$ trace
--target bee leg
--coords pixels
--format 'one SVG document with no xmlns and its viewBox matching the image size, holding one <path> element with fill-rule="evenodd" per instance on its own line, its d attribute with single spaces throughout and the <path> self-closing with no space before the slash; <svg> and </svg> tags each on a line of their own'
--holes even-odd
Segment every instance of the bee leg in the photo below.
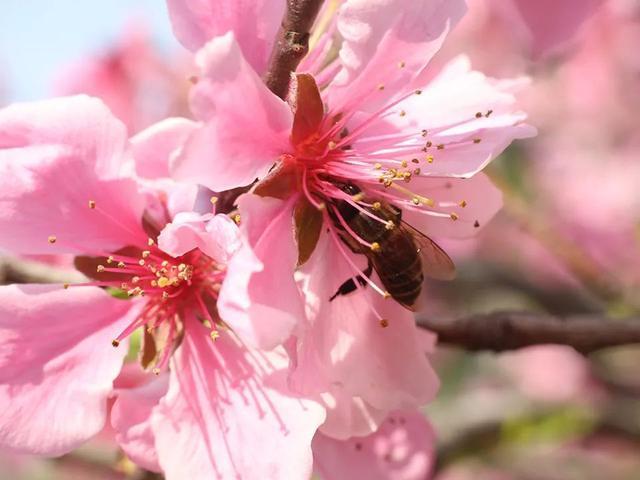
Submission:
<svg viewBox="0 0 640 480">
<path fill-rule="evenodd" d="M 337 297 L 340 295 L 346 295 L 356 290 L 357 288 L 354 278 L 350 278 L 342 284 L 338 289 L 335 294 L 330 297 L 329 301 L 333 301 Z M 367 268 L 362 272 L 366 277 L 370 277 L 374 268 L 369 260 Z M 361 276 L 363 275 L 359 275 L 355 278 L 362 287 L 366 287 L 367 281 Z"/>
</svg>

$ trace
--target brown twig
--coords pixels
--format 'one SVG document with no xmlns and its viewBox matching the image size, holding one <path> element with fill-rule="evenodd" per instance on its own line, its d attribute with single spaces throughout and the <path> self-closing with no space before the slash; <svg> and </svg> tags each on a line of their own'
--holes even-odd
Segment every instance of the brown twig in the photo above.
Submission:
<svg viewBox="0 0 640 480">
<path fill-rule="evenodd" d="M 603 348 L 631 344 L 640 343 L 640 318 L 631 318 L 622 320 L 605 318 L 601 316 L 587 315 L 578 315 L 563 317 L 556 317 L 539 313 L 523 312 L 496 312 L 491 314 L 475 315 L 454 320 L 441 319 L 419 319 L 418 324 L 422 327 L 430 330 L 438 335 L 440 342 L 459 346 L 469 350 L 489 350 L 498 352 L 542 344 L 558 344 L 570 346 L 584 355 Z"/>
<path fill-rule="evenodd" d="M 71 268 L 67 269 L 56 267 L 33 261 L 23 259 L 6 257 L 0 257 L 0 284 L 21 283 L 72 283 L 82 281 L 86 278 L 83 275 Z"/>
<path fill-rule="evenodd" d="M 285 99 L 288 92 L 291 73 L 295 71 L 300 62 L 308 51 L 308 43 L 310 35 L 310 31 L 323 3 L 323 0 L 287 0 L 287 8 L 270 58 L 265 80 L 267 87 L 280 98 Z"/>
</svg>

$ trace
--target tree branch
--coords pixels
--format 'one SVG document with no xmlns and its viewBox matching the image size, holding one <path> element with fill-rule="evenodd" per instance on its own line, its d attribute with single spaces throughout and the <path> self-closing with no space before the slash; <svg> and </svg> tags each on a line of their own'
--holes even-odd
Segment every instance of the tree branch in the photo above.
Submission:
<svg viewBox="0 0 640 480">
<path fill-rule="evenodd" d="M 456 345 L 469 350 L 491 350 L 497 352 L 516 349 L 539 344 L 558 344 L 570 346 L 581 353 L 587 354 L 599 349 L 636 343 L 640 343 L 640 318 L 631 318 L 622 320 L 605 318 L 601 316 L 587 315 L 576 315 L 564 317 L 556 317 L 538 313 L 522 312 L 497 312 L 488 314 L 471 316 L 455 320 L 439 319 L 418 319 L 418 325 L 437 334 L 442 343 Z"/>
<path fill-rule="evenodd" d="M 72 269 L 66 269 L 52 266 L 41 263 L 18 258 L 2 257 L 0 260 L 0 284 L 21 283 L 70 283 L 86 281 L 85 277 L 80 273 Z"/>
<path fill-rule="evenodd" d="M 277 36 L 275 46 L 270 58 L 265 80 L 267 87 L 280 98 L 285 99 L 288 92 L 291 73 L 295 71 L 300 62 L 308 51 L 309 33 L 322 5 L 323 0 L 287 0 L 287 7 L 284 18 Z"/>
</svg>

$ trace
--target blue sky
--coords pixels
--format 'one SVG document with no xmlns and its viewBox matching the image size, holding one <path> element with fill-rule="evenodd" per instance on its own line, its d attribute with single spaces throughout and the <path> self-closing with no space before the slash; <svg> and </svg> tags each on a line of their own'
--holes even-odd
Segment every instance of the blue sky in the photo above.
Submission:
<svg viewBox="0 0 640 480">
<path fill-rule="evenodd" d="M 52 79 L 60 67 L 89 53 L 101 51 L 117 38 L 127 19 L 136 16 L 144 19 L 160 47 L 166 49 L 178 48 L 172 37 L 164 0 L 2 0 L 2 11 L 0 18 L 0 81 L 7 101 L 20 101 L 40 99 L 50 96 Z"/>
</svg>

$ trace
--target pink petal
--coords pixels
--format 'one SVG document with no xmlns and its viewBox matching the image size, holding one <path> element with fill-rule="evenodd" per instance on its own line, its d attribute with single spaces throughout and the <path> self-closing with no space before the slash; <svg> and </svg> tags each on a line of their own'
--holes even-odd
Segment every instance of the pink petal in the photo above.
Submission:
<svg viewBox="0 0 640 480">
<path fill-rule="evenodd" d="M 261 348 L 271 349 L 285 341 L 304 316 L 304 307 L 294 276 L 298 255 L 293 232 L 293 201 L 284 202 L 278 199 L 246 194 L 237 199 L 241 218 L 241 230 L 245 239 L 243 245 L 230 261 L 217 305 L 221 316 L 244 341 Z"/>
<path fill-rule="evenodd" d="M 336 480 L 348 478 L 360 478 L 370 480 L 424 480 L 430 478 L 435 461 L 435 432 L 423 414 L 416 410 L 394 411 L 376 432 L 366 437 L 354 437 L 348 440 L 336 440 L 319 433 L 314 438 L 313 445 L 315 468 L 322 480 Z"/>
<path fill-rule="evenodd" d="M 196 51 L 214 37 L 221 35 L 229 31 L 233 31 L 243 52 L 249 63 L 258 73 L 263 73 L 266 67 L 285 8 L 284 2 L 276 2 L 268 0 L 167 0 L 169 11 L 174 32 L 179 41 L 188 49 Z"/>
<path fill-rule="evenodd" d="M 605 0 L 566 0 L 562 2 L 551 0 L 540 0 L 533 2 L 526 0 L 512 0 L 522 20 L 529 31 L 533 53 L 538 56 L 548 52 L 557 46 L 571 39 L 587 19 L 603 4 Z"/>
<path fill-rule="evenodd" d="M 483 173 L 479 173 L 468 179 L 416 177 L 412 179 L 411 184 L 413 190 L 435 201 L 435 208 L 421 207 L 422 211 L 408 210 L 403 211 L 403 220 L 421 232 L 436 239 L 449 237 L 454 238 L 466 238 L 474 235 L 492 219 L 502 206 L 502 194 Z M 429 210 L 436 212 L 430 215 Z"/>
<path fill-rule="evenodd" d="M 387 412 L 395 409 L 417 407 L 431 400 L 438 388 L 439 382 L 426 357 L 422 340 L 417 337 L 417 328 L 412 314 L 394 301 L 384 298 L 369 287 L 328 301 L 340 285 L 354 274 L 328 235 L 323 235 L 312 257 L 304 267 L 304 288 L 307 300 L 309 322 L 298 330 L 297 365 L 292 375 L 292 386 L 305 393 L 330 391 L 328 385 L 344 389 L 344 398 L 358 397 L 373 408 Z M 384 329 L 373 309 L 389 323 Z M 331 436 L 344 436 L 350 432 L 332 431 Z M 342 397 L 334 394 L 337 402 Z"/>
<path fill-rule="evenodd" d="M 324 419 L 324 410 L 316 403 L 287 395 L 284 389 L 284 376 L 273 372 L 269 359 L 257 351 L 248 351 L 225 333 L 213 343 L 206 330 L 200 323 L 194 321 L 187 325 L 184 342 L 175 353 L 168 392 L 152 415 L 152 421 L 160 463 L 168 479 L 291 478 L 309 478 L 312 469 L 311 440 L 317 428 Z"/>
<path fill-rule="evenodd" d="M 347 101 L 359 98 L 366 94 L 376 93 L 376 99 L 381 100 L 401 91 L 414 75 L 420 72 L 438 50 L 447 34 L 466 12 L 466 6 L 464 0 L 347 0 L 339 12 L 338 27 L 344 40 L 340 53 L 342 69 L 330 86 L 328 92 L 331 108 L 340 111 Z M 385 84 L 385 92 L 377 92 L 377 86 Z"/>
<path fill-rule="evenodd" d="M 46 254 L 59 253 L 87 253 L 115 249 L 147 238 L 140 226 L 143 201 L 133 180 L 118 178 L 122 164 L 122 150 L 125 140 L 124 126 L 112 116 L 100 101 L 80 96 L 48 101 L 14 105 L 0 111 L 0 246 L 16 253 Z M 48 236 L 56 236 L 58 241 L 49 245 Z M 97 208 L 89 209 L 89 201 L 95 201 Z"/>
<path fill-rule="evenodd" d="M 557 403 L 575 401 L 582 397 L 592 396 L 594 392 L 592 387 L 589 366 L 585 358 L 570 347 L 555 345 L 538 345 L 500 355 L 498 360 L 520 390 L 528 397 L 544 402 L 553 402 Z"/>
<path fill-rule="evenodd" d="M 428 131 L 424 142 L 430 141 L 433 145 L 428 152 L 419 157 L 422 176 L 457 176 L 468 177 L 479 171 L 498 155 L 515 139 L 533 136 L 536 129 L 523 124 L 526 117 L 524 113 L 516 111 L 516 99 L 512 91 L 522 82 L 505 81 L 499 82 L 471 69 L 469 60 L 465 57 L 458 57 L 450 62 L 438 76 L 425 87 L 420 95 L 413 95 L 397 106 L 404 114 L 390 117 L 386 122 L 389 129 L 394 133 L 399 131 L 411 136 L 422 130 Z M 428 153 L 433 156 L 433 163 L 427 163 L 424 159 Z M 436 145 L 444 145 L 444 150 L 437 149 Z M 417 155 L 408 155 L 408 160 Z M 475 118 L 479 112 L 481 117 Z M 492 112 L 486 117 L 487 112 Z"/>
<path fill-rule="evenodd" d="M 84 162 L 93 167 L 98 175 L 106 177 L 117 176 L 122 164 L 122 153 L 126 139 L 126 128 L 108 109 L 101 100 L 80 95 L 36 102 L 14 104 L 0 111 L 0 148 L 10 154 L 12 149 L 20 150 L 23 155 L 28 153 L 32 155 L 48 153 L 48 157 L 68 155 L 82 158 Z"/>
<path fill-rule="evenodd" d="M 176 215 L 181 212 L 188 212 L 197 210 L 196 203 L 198 198 L 199 186 L 191 183 L 178 183 L 173 181 L 167 180 L 164 190 L 166 191 L 168 196 L 166 205 L 170 218 L 175 218 Z"/>
<path fill-rule="evenodd" d="M 135 388 L 120 390 L 111 412 L 111 423 L 116 432 L 116 441 L 130 459 L 139 466 L 150 471 L 161 472 L 155 447 L 155 437 L 152 429 L 151 420 L 152 410 L 166 393 L 168 386 L 168 375 L 163 376 Z"/>
<path fill-rule="evenodd" d="M 170 176 L 169 168 L 171 159 L 178 154 L 180 149 L 188 137 L 197 127 L 196 122 L 183 118 L 169 118 L 151 126 L 139 133 L 131 139 L 131 152 L 135 160 L 136 173 L 143 178 L 156 179 Z"/>
<path fill-rule="evenodd" d="M 106 416 L 106 401 L 112 390 L 112 383 L 119 373 L 127 348 L 126 344 L 114 349 L 111 342 L 130 320 L 125 316 L 133 303 L 115 299 L 99 288 L 89 287 L 76 287 L 66 290 L 58 286 L 14 285 L 0 287 L 0 411 L 0 445 L 13 451 L 35 453 L 55 456 L 68 452 L 99 432 L 103 427 Z"/>
<path fill-rule="evenodd" d="M 333 438 L 345 440 L 353 436 L 366 436 L 375 431 L 388 415 L 388 410 L 375 408 L 367 403 L 360 397 L 354 397 L 340 385 L 329 386 L 329 391 L 324 393 L 319 397 L 323 400 L 326 410 L 327 418 L 318 431 Z"/>
<path fill-rule="evenodd" d="M 290 149 L 289 135 L 292 127 L 292 114 L 289 106 L 266 88 L 261 79 L 247 62 L 242 54 L 232 32 L 209 42 L 197 55 L 197 62 L 201 69 L 203 77 L 194 88 L 191 97 L 191 106 L 196 117 L 204 122 L 191 136 L 172 168 L 175 178 L 202 184 L 215 191 L 222 191 L 252 183 L 258 177 L 263 176 L 282 154 Z"/>
<path fill-rule="evenodd" d="M 240 236 L 237 224 L 226 215 L 215 215 L 211 214 L 201 215 L 194 212 L 182 212 L 177 214 L 172 223 L 167 224 L 158 238 L 158 245 L 165 252 L 175 257 L 181 256 L 190 251 L 197 248 L 213 259 L 225 265 L 231 256 L 240 246 Z"/>
</svg>

